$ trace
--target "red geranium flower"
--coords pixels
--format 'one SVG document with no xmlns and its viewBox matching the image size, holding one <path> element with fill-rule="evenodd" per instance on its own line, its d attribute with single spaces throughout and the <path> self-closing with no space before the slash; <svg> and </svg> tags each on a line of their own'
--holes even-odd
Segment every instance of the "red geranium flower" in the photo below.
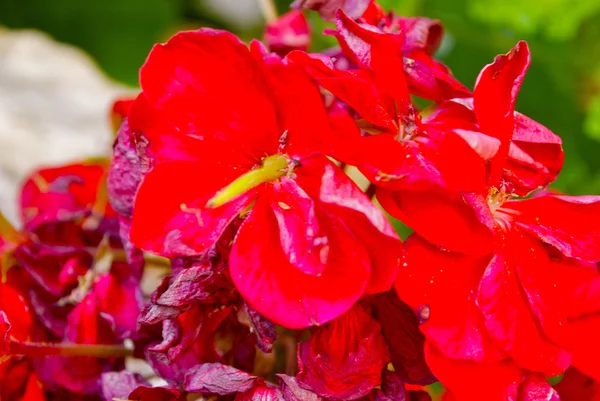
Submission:
<svg viewBox="0 0 600 401">
<path fill-rule="evenodd" d="M 154 159 L 154 168 L 145 177 L 138 191 L 133 212 L 131 238 L 138 247 L 167 256 L 202 254 L 212 247 L 232 221 L 241 216 L 247 216 L 233 242 L 229 263 L 232 278 L 241 295 L 260 313 L 281 325 L 296 328 L 327 322 L 348 310 L 364 293 L 382 291 L 389 287 L 395 274 L 399 240 L 384 215 L 337 166 L 328 160 L 322 152 L 328 147 L 329 123 L 318 89 L 298 66 L 290 66 L 273 56 L 265 56 L 257 44 L 251 52 L 234 36 L 226 32 L 205 29 L 177 34 L 167 44 L 155 46 L 141 72 L 142 92 L 128 115 L 131 129 L 144 135 L 149 142 L 147 149 Z"/>
</svg>

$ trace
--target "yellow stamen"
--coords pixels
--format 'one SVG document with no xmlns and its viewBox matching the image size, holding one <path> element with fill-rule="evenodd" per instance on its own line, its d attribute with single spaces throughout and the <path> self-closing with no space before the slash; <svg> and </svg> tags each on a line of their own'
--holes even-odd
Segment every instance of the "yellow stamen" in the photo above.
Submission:
<svg viewBox="0 0 600 401">
<path fill-rule="evenodd" d="M 244 193 L 254 188 L 263 183 L 278 179 L 287 173 L 288 165 L 288 160 L 284 155 L 277 154 L 265 158 L 261 167 L 249 171 L 238 178 L 215 194 L 206 204 L 206 208 L 216 208 L 234 199 Z"/>
</svg>

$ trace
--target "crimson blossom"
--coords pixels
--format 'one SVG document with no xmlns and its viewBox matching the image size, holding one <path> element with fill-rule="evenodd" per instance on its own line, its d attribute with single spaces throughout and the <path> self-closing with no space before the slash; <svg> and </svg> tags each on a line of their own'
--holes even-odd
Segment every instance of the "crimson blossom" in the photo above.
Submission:
<svg viewBox="0 0 600 401">
<path fill-rule="evenodd" d="M 131 130 L 142 134 L 148 142 L 147 155 L 153 162 L 152 170 L 143 178 L 133 208 L 131 239 L 138 247 L 169 257 L 199 255 L 210 249 L 232 222 L 242 216 L 246 217 L 232 243 L 229 265 L 232 279 L 242 296 L 259 312 L 276 323 L 291 328 L 299 328 L 326 322 L 346 311 L 365 293 L 381 292 L 390 288 L 395 275 L 400 245 L 398 238 L 385 216 L 335 164 L 326 158 L 330 133 L 329 122 L 318 88 L 299 66 L 291 66 L 274 55 L 265 54 L 257 42 L 249 49 L 228 32 L 203 29 L 178 34 L 165 44 L 154 47 L 140 74 L 142 92 L 132 107 L 128 121 Z"/>
</svg>

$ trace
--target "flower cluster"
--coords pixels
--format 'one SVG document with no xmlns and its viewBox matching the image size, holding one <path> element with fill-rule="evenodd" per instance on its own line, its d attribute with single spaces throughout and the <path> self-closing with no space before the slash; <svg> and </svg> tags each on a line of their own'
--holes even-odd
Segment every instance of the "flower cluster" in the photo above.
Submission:
<svg viewBox="0 0 600 401">
<path fill-rule="evenodd" d="M 114 104 L 112 121 L 116 129 L 113 157 L 34 172 L 21 192 L 22 230 L 0 219 L 0 335 L 0 400 L 169 400 L 200 399 L 244 401 L 393 400 L 495 401 L 590 400 L 600 396 L 600 345 L 600 196 L 567 196 L 547 189 L 563 167 L 562 139 L 540 124 L 515 110 L 516 99 L 532 58 L 524 41 L 482 69 L 472 91 L 457 80 L 445 65 L 433 57 L 443 37 L 440 21 L 385 12 L 374 0 L 296 0 L 290 12 L 266 24 L 264 40 L 245 44 L 229 32 L 207 28 L 179 33 L 153 48 L 140 71 L 140 95 Z M 317 10 L 340 46 L 311 54 L 307 10 Z M 153 264 L 167 263 L 171 270 L 144 300 L 141 282 Z M 152 367 L 154 386 L 128 366 L 141 358 Z M 391 223 L 402 222 L 414 232 L 402 242 Z"/>
</svg>

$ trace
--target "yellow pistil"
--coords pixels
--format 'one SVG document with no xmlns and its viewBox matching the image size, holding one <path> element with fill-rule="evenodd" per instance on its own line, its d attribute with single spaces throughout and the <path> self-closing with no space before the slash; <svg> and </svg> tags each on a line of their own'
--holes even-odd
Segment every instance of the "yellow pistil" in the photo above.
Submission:
<svg viewBox="0 0 600 401">
<path fill-rule="evenodd" d="M 263 161 L 262 166 L 255 168 L 240 176 L 228 185 L 215 194 L 206 204 L 206 208 L 216 208 L 234 199 L 244 193 L 254 188 L 263 183 L 275 180 L 285 175 L 288 171 L 288 159 L 283 155 L 277 154 L 266 157 Z"/>
</svg>

